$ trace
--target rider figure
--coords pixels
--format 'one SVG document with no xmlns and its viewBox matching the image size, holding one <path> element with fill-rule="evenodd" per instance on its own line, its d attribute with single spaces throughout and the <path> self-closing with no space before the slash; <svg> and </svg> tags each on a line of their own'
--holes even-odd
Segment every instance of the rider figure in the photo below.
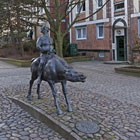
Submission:
<svg viewBox="0 0 140 140">
<path fill-rule="evenodd" d="M 53 45 L 53 41 L 51 37 L 49 37 L 48 32 L 49 32 L 49 28 L 45 26 L 41 27 L 41 33 L 43 34 L 37 41 L 37 49 L 41 52 L 40 57 L 40 62 L 39 66 L 38 73 L 37 83 L 40 84 L 41 82 L 41 78 L 43 71 L 43 69 L 46 63 L 47 63 L 51 56 L 51 53 L 54 53 Z"/>
</svg>

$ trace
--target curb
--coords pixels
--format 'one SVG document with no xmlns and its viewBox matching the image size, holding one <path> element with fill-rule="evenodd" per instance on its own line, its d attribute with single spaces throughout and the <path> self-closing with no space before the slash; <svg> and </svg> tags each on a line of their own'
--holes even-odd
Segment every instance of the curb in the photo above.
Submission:
<svg viewBox="0 0 140 140">
<path fill-rule="evenodd" d="M 106 64 L 110 64 L 113 65 L 111 64 L 118 65 L 128 65 L 130 63 L 127 61 L 105 61 L 102 63 Z"/>
<path fill-rule="evenodd" d="M 18 105 L 30 114 L 35 118 L 46 124 L 48 125 L 46 126 L 48 126 L 57 132 L 61 135 L 68 140 L 82 140 L 77 134 L 71 131 L 71 130 L 61 123 L 54 119 L 49 115 L 48 115 L 43 111 L 42 110 L 35 107 L 23 101 L 16 98 L 10 97 L 8 98 L 11 99 L 14 103 Z"/>
<path fill-rule="evenodd" d="M 130 68 L 128 67 L 121 67 L 119 68 L 114 68 L 115 72 L 128 75 L 136 76 L 140 76 L 140 70 L 139 70 L 135 69 L 137 70 L 131 69 L 130 70 L 131 66 Z"/>
<path fill-rule="evenodd" d="M 31 61 L 29 60 L 23 61 L 25 60 L 18 60 L 7 58 L 0 58 L 0 60 L 14 65 L 21 67 L 29 67 L 31 65 Z"/>
</svg>

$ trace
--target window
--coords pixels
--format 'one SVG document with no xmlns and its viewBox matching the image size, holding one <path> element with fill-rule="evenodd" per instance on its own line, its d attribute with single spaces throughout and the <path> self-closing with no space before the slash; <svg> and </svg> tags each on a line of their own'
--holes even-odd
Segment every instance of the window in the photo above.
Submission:
<svg viewBox="0 0 140 140">
<path fill-rule="evenodd" d="M 138 37 L 140 37 L 140 19 L 138 19 Z"/>
<path fill-rule="evenodd" d="M 96 31 L 97 39 L 103 39 L 104 37 L 104 24 L 103 23 L 101 24 L 97 24 L 96 27 Z"/>
<path fill-rule="evenodd" d="M 44 9 L 42 7 L 40 10 L 41 15 L 42 14 L 44 13 Z"/>
<path fill-rule="evenodd" d="M 76 13 L 79 13 L 79 10 L 80 12 L 85 12 L 85 2 L 81 5 L 81 3 L 77 4 Z M 81 11 L 80 11 L 80 8 L 81 8 Z M 83 6 L 81 7 L 81 6 Z"/>
<path fill-rule="evenodd" d="M 114 7 L 115 11 L 120 11 L 124 10 L 124 2 L 118 2 L 114 4 Z"/>
<path fill-rule="evenodd" d="M 87 38 L 87 30 L 86 26 L 82 27 L 77 27 L 76 30 L 76 40 L 82 40 Z"/>
<path fill-rule="evenodd" d="M 102 0 L 97 0 L 97 8 L 98 8 L 102 7 L 102 3 L 103 5 Z"/>
<path fill-rule="evenodd" d="M 99 58 L 104 58 L 105 57 L 104 52 L 99 52 L 98 56 L 99 54 Z"/>
</svg>

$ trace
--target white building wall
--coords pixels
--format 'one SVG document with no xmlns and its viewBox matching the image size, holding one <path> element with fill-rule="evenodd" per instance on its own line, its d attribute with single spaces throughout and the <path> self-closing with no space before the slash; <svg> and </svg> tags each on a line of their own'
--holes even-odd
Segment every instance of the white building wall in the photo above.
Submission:
<svg viewBox="0 0 140 140">
<path fill-rule="evenodd" d="M 97 9 L 97 0 L 93 0 L 93 11 L 94 13 Z M 97 14 L 94 14 L 93 16 L 93 20 L 96 20 L 97 18 Z"/>
<path fill-rule="evenodd" d="M 139 11 L 139 0 L 133 0 L 134 12 L 134 13 L 138 13 Z"/>
<path fill-rule="evenodd" d="M 72 21 L 75 19 L 76 15 L 76 5 L 75 7 L 72 11 Z"/>
<path fill-rule="evenodd" d="M 107 10 L 106 12 L 107 9 L 106 4 L 103 9 L 103 19 L 107 17 Z M 103 5 L 106 1 L 107 0 L 103 0 Z"/>
<path fill-rule="evenodd" d="M 89 0 L 86 0 L 85 2 L 86 14 L 85 14 L 87 18 L 89 15 Z M 88 21 L 89 21 L 89 17 L 88 19 L 85 20 Z"/>
</svg>

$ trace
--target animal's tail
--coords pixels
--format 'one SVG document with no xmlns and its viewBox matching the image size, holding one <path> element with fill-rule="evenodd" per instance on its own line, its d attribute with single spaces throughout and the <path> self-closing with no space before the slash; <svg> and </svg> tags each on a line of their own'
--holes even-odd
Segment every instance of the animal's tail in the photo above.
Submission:
<svg viewBox="0 0 140 140">
<path fill-rule="evenodd" d="M 70 69 L 65 72 L 65 76 L 66 80 L 73 82 L 85 82 L 86 76 L 83 76 L 85 75 L 79 72 L 74 71 L 73 69 Z"/>
</svg>

